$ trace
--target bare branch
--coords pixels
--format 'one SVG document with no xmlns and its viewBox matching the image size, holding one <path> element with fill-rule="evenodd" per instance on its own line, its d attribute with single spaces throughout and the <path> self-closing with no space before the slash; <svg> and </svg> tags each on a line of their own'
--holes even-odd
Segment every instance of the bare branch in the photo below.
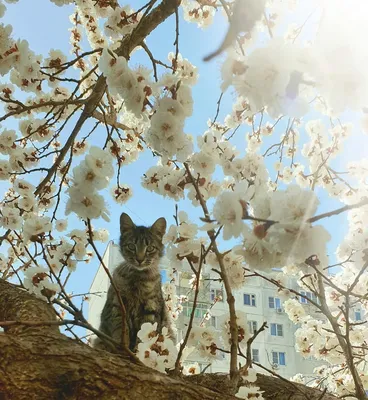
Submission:
<svg viewBox="0 0 368 400">
<path fill-rule="evenodd" d="M 239 380 L 239 373 L 237 363 L 238 339 L 238 327 L 235 306 L 235 299 L 233 295 L 223 260 L 223 256 L 218 249 L 216 241 L 215 231 L 213 230 L 207 232 L 212 244 L 212 248 L 217 258 L 221 271 L 220 275 L 223 280 L 229 306 L 231 342 L 230 349 L 231 353 L 230 366 L 230 377 L 234 384 L 237 384 Z M 197 183 L 193 177 L 187 163 L 183 163 L 190 181 L 195 189 L 205 217 L 208 221 L 211 218 L 205 201 L 200 191 Z"/>
<path fill-rule="evenodd" d="M 352 205 L 348 205 L 335 210 L 318 215 L 307 220 L 307 222 L 312 223 L 324 218 L 326 218 L 343 213 L 344 212 L 357 208 L 364 207 L 362 206 L 368 205 L 368 198 L 365 198 L 358 203 Z"/>
</svg>

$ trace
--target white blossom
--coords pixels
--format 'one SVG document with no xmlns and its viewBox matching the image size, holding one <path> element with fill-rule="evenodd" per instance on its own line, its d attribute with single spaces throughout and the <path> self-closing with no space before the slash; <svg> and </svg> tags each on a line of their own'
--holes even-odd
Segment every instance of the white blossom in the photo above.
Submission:
<svg viewBox="0 0 368 400">
<path fill-rule="evenodd" d="M 20 211 L 18 209 L 10 207 L 2 207 L 1 211 L 0 224 L 3 227 L 7 229 L 12 229 L 16 230 L 21 228 L 22 220 L 20 215 Z"/>
<path fill-rule="evenodd" d="M 42 236 L 48 232 L 52 230 L 52 225 L 49 217 L 46 217 L 35 215 L 30 217 L 24 222 L 23 231 L 23 235 L 25 242 L 30 241 L 36 241 L 38 237 Z"/>
<path fill-rule="evenodd" d="M 157 323 L 153 324 L 149 323 L 144 323 L 138 333 L 138 336 L 141 341 L 138 345 L 137 357 L 146 365 L 161 372 L 172 369 L 174 367 L 177 354 L 177 350 L 172 341 L 168 336 L 167 328 L 164 327 L 162 334 L 156 333 Z"/>
<path fill-rule="evenodd" d="M 233 237 L 237 237 L 240 235 L 243 228 L 243 222 L 242 220 L 244 213 L 243 207 L 239 200 L 239 196 L 234 193 L 230 192 L 223 192 L 217 199 L 213 209 L 213 214 L 215 219 L 217 220 L 219 224 L 223 225 L 223 236 L 225 240 Z"/>
<path fill-rule="evenodd" d="M 106 243 L 109 237 L 109 232 L 106 230 L 108 229 L 101 229 L 97 230 L 94 230 L 93 233 L 93 239 L 101 242 Z"/>
<path fill-rule="evenodd" d="M 238 334 L 238 343 L 241 348 L 246 348 L 247 342 L 250 336 L 249 333 L 246 314 L 244 312 L 237 310 L 236 313 L 236 319 Z M 221 319 L 222 331 L 222 335 L 226 349 L 228 349 L 231 343 L 231 339 L 230 326 L 231 323 L 228 315 L 223 315 Z"/>
<path fill-rule="evenodd" d="M 89 193 L 81 191 L 78 187 L 70 187 L 68 190 L 69 198 L 68 203 L 67 201 L 65 212 L 67 216 L 71 212 L 76 213 L 80 218 L 87 219 L 93 219 L 101 217 L 108 221 L 109 219 L 108 215 L 109 215 L 103 196 L 100 195 L 96 192 Z"/>
<path fill-rule="evenodd" d="M 48 298 L 52 299 L 56 294 L 60 290 L 59 285 L 52 283 L 49 277 L 49 272 L 47 268 L 40 266 L 38 267 L 33 267 L 27 268 L 24 274 L 25 276 L 23 284 L 25 288 L 39 297 L 44 298 L 42 299 Z"/>
<path fill-rule="evenodd" d="M 294 299 L 289 299 L 284 302 L 283 305 L 284 310 L 288 316 L 290 320 L 294 322 L 295 323 L 299 322 L 306 314 L 306 313 L 303 307 L 298 300 Z"/>
<path fill-rule="evenodd" d="M 85 158 L 85 161 L 88 167 L 90 167 L 96 174 L 102 178 L 112 178 L 114 171 L 112 165 L 112 157 L 105 151 L 100 148 L 95 146 L 91 146 L 88 153 Z"/>
<path fill-rule="evenodd" d="M 9 178 L 9 173 L 11 172 L 11 168 L 8 162 L 4 160 L 0 160 L 0 180 L 8 180 Z"/>
<path fill-rule="evenodd" d="M 67 229 L 68 221 L 65 219 L 60 219 L 55 222 L 55 227 L 57 231 L 62 232 L 66 230 Z"/>
<path fill-rule="evenodd" d="M 0 137 L 0 150 L 1 154 L 7 155 L 10 154 L 12 147 L 15 146 L 14 142 L 16 139 L 16 132 L 13 130 L 6 130 L 6 129 L 1 132 Z"/>
<path fill-rule="evenodd" d="M 255 398 L 261 400 L 265 399 L 264 398 L 262 395 L 263 391 L 260 391 L 260 388 L 256 386 L 252 386 L 248 387 L 244 386 L 241 386 L 236 394 L 236 397 L 244 399 L 250 399 Z"/>
</svg>

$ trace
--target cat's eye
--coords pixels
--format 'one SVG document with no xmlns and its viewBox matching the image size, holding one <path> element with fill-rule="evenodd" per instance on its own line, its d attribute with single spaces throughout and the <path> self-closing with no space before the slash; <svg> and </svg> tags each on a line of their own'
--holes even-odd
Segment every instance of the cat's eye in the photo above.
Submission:
<svg viewBox="0 0 368 400">
<path fill-rule="evenodd" d="M 135 250 L 136 246 L 134 244 L 130 244 L 127 246 L 129 250 Z"/>
<path fill-rule="evenodd" d="M 147 247 L 147 251 L 149 252 L 153 252 L 155 249 L 155 247 L 150 245 L 148 246 Z"/>
</svg>

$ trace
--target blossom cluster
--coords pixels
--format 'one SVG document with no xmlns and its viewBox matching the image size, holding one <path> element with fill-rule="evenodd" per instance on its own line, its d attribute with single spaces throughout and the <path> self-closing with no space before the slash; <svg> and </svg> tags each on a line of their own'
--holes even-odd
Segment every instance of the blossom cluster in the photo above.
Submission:
<svg viewBox="0 0 368 400">
<path fill-rule="evenodd" d="M 184 198 L 184 188 L 186 184 L 186 178 L 185 173 L 183 170 L 175 168 L 173 164 L 171 165 L 159 165 L 151 167 L 144 175 L 142 179 L 142 186 L 147 189 L 161 195 L 167 196 L 176 200 Z"/>
<path fill-rule="evenodd" d="M 199 265 L 203 263 L 203 250 L 208 243 L 208 239 L 202 236 L 197 237 L 198 231 L 198 226 L 195 224 L 190 222 L 189 218 L 186 212 L 182 211 L 178 213 L 178 224 L 170 226 L 168 231 L 164 237 L 163 242 L 168 245 L 166 250 L 167 256 L 171 261 L 171 266 L 176 268 L 178 271 L 188 269 L 188 262 L 194 268 L 198 269 Z"/>
<path fill-rule="evenodd" d="M 173 74 L 164 74 L 158 81 L 156 86 L 163 89 L 164 96 L 156 97 L 156 103 L 154 107 L 149 130 L 146 134 L 147 143 L 152 149 L 160 154 L 164 163 L 176 157 L 177 160 L 184 162 L 193 151 L 192 137 L 184 133 L 184 129 L 185 119 L 191 116 L 193 111 L 193 102 L 191 90 L 191 86 L 195 84 L 197 80 L 197 72 L 195 67 L 186 59 L 184 59 L 180 53 L 176 55 L 169 53 L 168 58 L 175 73 Z"/>
<path fill-rule="evenodd" d="M 137 355 L 142 362 L 146 365 L 161 372 L 172 369 L 174 367 L 177 355 L 177 349 L 168 335 L 168 331 L 166 327 L 163 326 L 162 333 L 157 332 L 157 322 L 153 324 L 149 323 L 144 323 L 138 333 L 138 337 L 140 340 L 138 347 Z"/>
<path fill-rule="evenodd" d="M 146 97 L 151 95 L 150 81 L 147 82 L 147 74 L 134 71 L 129 68 L 127 61 L 124 57 L 120 57 L 112 52 L 105 48 L 99 60 L 99 68 L 106 78 L 109 89 L 112 95 L 119 95 L 123 100 L 124 98 L 126 108 L 138 117 L 142 114 L 145 104 Z"/>
<path fill-rule="evenodd" d="M 280 267 L 292 263 L 303 263 L 311 254 L 315 254 L 323 265 L 327 265 L 326 250 L 326 244 L 331 237 L 323 226 L 314 226 L 308 221 L 317 210 L 318 200 L 314 192 L 306 191 L 295 185 L 290 185 L 285 191 L 267 192 L 262 195 L 260 202 L 256 203 L 257 195 L 249 201 L 250 208 L 253 208 L 254 218 L 266 221 L 261 222 L 254 221 L 252 226 L 246 224 L 248 204 L 244 199 L 239 200 L 236 192 L 224 192 L 218 199 L 214 207 L 214 216 L 224 227 L 224 237 L 242 236 L 242 244 L 234 250 L 240 254 L 251 268 L 261 268 Z"/>
<path fill-rule="evenodd" d="M 238 310 L 236 313 L 236 320 L 238 335 L 238 343 L 240 347 L 244 350 L 246 350 L 247 342 L 250 337 L 247 317 L 246 313 Z M 231 342 L 231 322 L 229 319 L 228 315 L 223 315 L 221 319 L 222 332 L 222 336 L 225 347 L 225 349 L 229 349 Z"/>
<path fill-rule="evenodd" d="M 225 269 L 226 273 L 228 277 L 231 288 L 235 290 L 241 289 L 246 283 L 245 270 L 246 265 L 243 260 L 242 256 L 234 253 L 234 251 L 229 251 L 224 255 L 222 259 Z M 218 260 L 216 255 L 212 252 L 207 256 L 206 261 L 207 263 L 214 268 L 218 268 Z"/>
<path fill-rule="evenodd" d="M 198 354 L 200 358 L 211 361 L 220 360 L 222 352 L 220 351 L 222 343 L 220 333 L 215 327 L 211 326 L 206 327 L 202 326 L 194 326 L 190 332 L 189 339 L 187 344 L 189 348 L 193 348 Z"/>
<path fill-rule="evenodd" d="M 241 386 L 236 394 L 236 397 L 244 399 L 253 399 L 253 398 L 261 400 L 263 399 L 262 393 L 263 393 L 258 386 L 254 385 L 257 379 L 257 373 L 255 369 L 249 367 L 245 370 L 241 369 L 241 374 L 243 379 L 247 382 L 247 386 Z"/>
<path fill-rule="evenodd" d="M 121 7 L 117 6 L 112 10 L 107 8 L 107 7 L 103 10 L 101 6 L 97 8 L 97 12 L 103 17 L 107 17 L 106 21 L 104 25 L 104 30 L 106 34 L 109 38 L 117 41 L 126 35 L 129 35 L 139 22 L 142 16 L 142 12 L 136 12 L 129 6 L 125 6 Z"/>
<path fill-rule="evenodd" d="M 185 119 L 188 115 L 188 111 L 181 105 L 180 98 L 176 99 L 166 96 L 157 101 L 151 121 L 151 126 L 146 136 L 147 144 L 162 156 L 163 161 L 171 159 L 175 156 L 178 161 L 185 161 L 192 151 L 192 143 L 189 137 L 183 132 Z M 179 97 L 184 90 L 182 85 L 176 91 Z"/>
<path fill-rule="evenodd" d="M 105 189 L 109 184 L 110 179 L 114 173 L 112 162 L 112 156 L 96 146 L 92 146 L 85 158 L 80 164 L 73 169 L 73 184 L 67 190 L 69 197 L 65 212 L 67 216 L 71 212 L 73 212 L 83 219 L 93 219 L 101 217 L 108 221 L 108 211 L 103 196 L 98 194 L 98 190 Z"/>
<path fill-rule="evenodd" d="M 50 278 L 50 273 L 48 268 L 44 266 L 36 266 L 38 267 L 33 267 L 26 270 L 24 275 L 24 279 L 23 283 L 25 288 L 30 292 L 36 295 L 41 298 L 45 298 L 51 299 L 60 291 L 60 287 L 57 283 L 53 283 Z"/>
<path fill-rule="evenodd" d="M 76 8 L 82 24 L 87 35 L 87 38 L 91 47 L 94 48 L 98 47 L 102 47 L 105 45 L 106 41 L 99 27 L 97 14 L 95 6 L 93 0 L 76 0 Z"/>
<path fill-rule="evenodd" d="M 205 28 L 212 24 L 215 13 L 215 8 L 210 5 L 202 5 L 195 1 L 189 0 L 185 0 L 181 2 L 181 6 L 184 12 L 184 18 L 186 21 L 196 23 L 200 28 Z"/>
<path fill-rule="evenodd" d="M 183 310 L 182 302 L 187 301 L 187 296 L 178 296 L 176 293 L 176 288 L 175 281 L 171 278 L 169 282 L 165 283 L 162 288 L 163 293 L 165 302 L 169 317 L 170 317 L 171 321 L 176 321 Z"/>
<path fill-rule="evenodd" d="M 187 345 L 189 354 L 193 352 L 202 358 L 210 361 L 214 361 L 223 359 L 223 351 L 224 349 L 227 353 L 230 349 L 231 338 L 229 314 L 224 314 L 219 317 L 219 327 L 218 329 L 210 325 L 206 326 L 203 324 L 191 328 Z M 238 342 L 240 347 L 246 351 L 247 341 L 250 337 L 246 314 L 243 312 L 237 310 L 237 320 Z"/>
</svg>

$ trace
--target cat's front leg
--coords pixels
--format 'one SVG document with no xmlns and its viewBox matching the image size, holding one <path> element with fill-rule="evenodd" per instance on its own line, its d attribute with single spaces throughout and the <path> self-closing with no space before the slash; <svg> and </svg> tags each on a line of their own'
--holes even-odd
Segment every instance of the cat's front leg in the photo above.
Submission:
<svg viewBox="0 0 368 400">
<path fill-rule="evenodd" d="M 122 341 L 122 336 L 125 335 L 124 339 L 125 343 L 128 343 L 131 327 L 132 325 L 128 315 L 126 315 L 125 324 L 125 330 L 123 333 L 123 317 L 120 303 L 115 295 L 111 306 L 110 321 L 110 331 L 111 336 L 114 340 L 120 344 Z M 126 303 L 123 299 L 123 302 L 126 306 Z"/>
<path fill-rule="evenodd" d="M 162 317 L 160 311 L 160 307 L 156 299 L 148 299 L 143 306 L 142 320 L 142 324 L 146 322 L 152 323 L 153 324 L 157 322 L 157 331 L 161 333 L 162 325 Z"/>
</svg>

